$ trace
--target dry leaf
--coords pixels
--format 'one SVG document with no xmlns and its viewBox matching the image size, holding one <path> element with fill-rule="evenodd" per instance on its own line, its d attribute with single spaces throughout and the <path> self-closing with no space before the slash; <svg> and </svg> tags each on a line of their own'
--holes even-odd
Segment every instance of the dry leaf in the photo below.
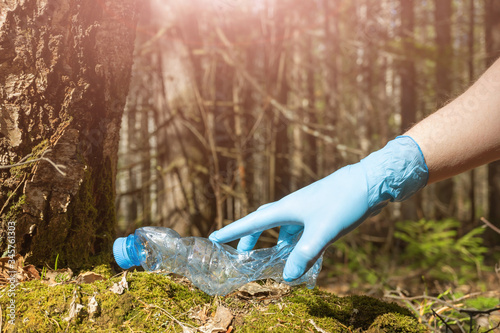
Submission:
<svg viewBox="0 0 500 333">
<path fill-rule="evenodd" d="M 44 278 L 42 282 L 49 285 L 49 286 L 53 286 L 70 281 L 73 276 L 73 272 L 70 268 L 66 268 L 66 269 L 50 270 L 45 273 Z"/>
<path fill-rule="evenodd" d="M 13 258 L 9 257 L 0 258 L 0 286 L 3 286 L 13 282 L 23 282 L 41 278 L 40 277 L 39 274 L 35 267 L 31 265 L 24 266 L 24 259 L 21 255 L 17 254 Z"/>
<path fill-rule="evenodd" d="M 208 322 L 204 325 L 197 329 L 203 333 L 227 332 L 229 326 L 233 318 L 233 316 L 230 311 L 230 310 L 223 306 L 218 306 L 218 307 L 213 318 L 210 318 Z"/>
<path fill-rule="evenodd" d="M 127 272 L 125 272 L 120 282 L 113 284 L 113 285 L 110 289 L 112 292 L 120 295 L 123 294 L 124 290 L 127 289 L 128 291 L 128 283 L 126 280 L 126 276 Z"/>
<path fill-rule="evenodd" d="M 190 312 L 189 316 L 191 319 L 195 319 L 204 324 L 209 318 L 207 314 L 209 306 L 208 304 L 205 304 L 201 309 L 200 306 L 198 306 L 196 307 L 191 309 Z"/>
<path fill-rule="evenodd" d="M 31 277 L 30 280 L 35 279 L 40 279 L 40 276 L 38 270 L 34 267 L 36 266 L 29 264 L 31 265 L 24 266 L 23 269 L 28 276 Z"/>
<path fill-rule="evenodd" d="M 99 316 L 100 308 L 94 294 L 94 296 L 91 297 L 88 304 L 88 313 L 91 320 L 92 320 L 92 318 Z"/>
<path fill-rule="evenodd" d="M 264 286 L 260 284 L 255 282 L 251 282 L 239 288 L 236 295 L 241 298 L 246 299 L 259 299 L 278 298 L 283 296 L 289 293 L 291 289 L 288 285 L 281 283 L 268 281 Z"/>
<path fill-rule="evenodd" d="M 87 283 L 92 283 L 96 281 L 102 280 L 106 280 L 107 279 L 103 276 L 99 274 L 92 272 L 86 272 L 81 274 L 77 277 L 76 281 L 78 284 Z"/>
<path fill-rule="evenodd" d="M 255 296 L 259 294 L 265 294 L 266 296 L 270 294 L 272 291 L 271 289 L 264 285 L 261 285 L 255 282 L 251 282 L 244 285 L 238 289 L 239 292 L 247 294 L 250 296 Z"/>
<path fill-rule="evenodd" d="M 78 314 L 84 306 L 81 304 L 77 303 L 77 293 L 76 288 L 73 293 L 73 297 L 72 301 L 70 305 L 69 313 L 68 317 L 67 317 L 62 320 L 66 321 L 70 321 L 76 317 L 78 316 Z"/>
</svg>

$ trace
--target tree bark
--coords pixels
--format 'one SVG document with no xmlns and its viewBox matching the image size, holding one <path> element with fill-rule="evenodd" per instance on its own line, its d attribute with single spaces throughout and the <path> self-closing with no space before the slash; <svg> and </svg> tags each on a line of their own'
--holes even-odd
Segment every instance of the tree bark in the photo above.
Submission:
<svg viewBox="0 0 500 333">
<path fill-rule="evenodd" d="M 451 35 L 451 26 L 452 4 L 451 0 L 435 0 L 435 11 L 434 16 L 435 20 L 436 40 L 436 68 L 435 72 L 436 82 L 436 100 L 439 108 L 446 103 L 451 95 L 452 91 L 452 84 L 451 75 L 453 54 Z M 436 205 L 436 219 L 441 219 L 453 216 L 455 212 L 456 202 L 454 199 L 454 184 L 453 179 L 447 179 L 435 185 Z"/>
<path fill-rule="evenodd" d="M 45 160 L 13 168 L 0 173 L 1 251 L 6 249 L 5 234 L 7 221 L 16 221 L 16 250 L 31 263 L 52 265 L 59 254 L 59 264 L 76 268 L 109 261 L 114 236 L 115 220 L 114 199 L 118 141 L 121 119 L 129 84 L 136 22 L 137 4 L 135 0 L 107 1 L 48 0 L 43 2 L 32 0 L 12 1 L 0 8 L 0 153 L 3 165 L 15 163 L 28 154 L 45 157 L 66 167 L 64 176 Z"/>
</svg>

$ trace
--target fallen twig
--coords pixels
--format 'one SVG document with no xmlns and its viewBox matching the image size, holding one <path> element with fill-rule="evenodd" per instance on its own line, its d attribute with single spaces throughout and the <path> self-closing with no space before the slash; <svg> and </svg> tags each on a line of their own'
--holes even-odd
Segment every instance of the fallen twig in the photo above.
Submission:
<svg viewBox="0 0 500 333">
<path fill-rule="evenodd" d="M 442 304 L 457 311 L 460 311 L 460 308 L 456 307 L 455 305 L 443 300 L 436 297 L 424 295 L 411 297 L 391 295 L 392 294 L 385 294 L 384 297 L 396 299 L 409 301 L 422 299 L 431 300 L 438 303 Z"/>
<path fill-rule="evenodd" d="M 469 315 L 469 323 L 470 327 L 469 332 L 473 331 L 472 330 L 473 324 L 473 317 L 480 314 L 491 314 L 491 313 L 496 311 L 500 311 L 500 307 L 496 307 L 491 309 L 486 310 L 466 309 L 461 309 L 460 311 L 461 313 L 465 313 Z M 492 330 L 488 330 L 487 332 L 491 331 Z"/>
<path fill-rule="evenodd" d="M 466 331 L 463 324 L 468 321 L 469 327 L 469 333 L 473 331 L 474 328 L 473 317 L 480 315 L 488 315 L 496 311 L 500 311 L 500 306 L 486 310 L 470 309 L 464 309 L 462 301 L 473 296 L 478 296 L 485 293 L 479 292 L 463 296 L 449 301 L 436 297 L 424 295 L 411 297 L 406 296 L 399 290 L 394 290 L 386 293 L 384 297 L 403 301 L 413 312 L 417 314 L 424 324 L 432 330 L 430 326 L 431 321 L 426 319 L 425 315 L 430 313 L 441 321 L 445 325 L 447 330 L 453 332 L 453 330 L 450 326 L 447 321 L 454 321 L 461 333 L 466 333 Z M 468 315 L 469 318 L 460 316 L 449 317 L 443 314 L 444 310 L 453 310 Z M 427 300 L 433 303 L 422 302 L 416 309 L 412 301 Z M 437 304 L 444 305 L 444 308 L 436 310 L 433 308 Z M 498 326 L 488 331 L 489 332 L 495 330 L 500 324 Z"/>
<path fill-rule="evenodd" d="M 384 296 L 386 298 L 391 298 L 400 300 L 404 302 L 421 320 L 424 325 L 432 331 L 432 327 L 430 325 L 428 320 L 424 317 L 423 317 L 418 309 L 416 309 L 411 301 L 413 298 L 406 297 L 399 289 L 395 291 L 392 292 L 397 292 L 399 296 L 386 293 Z"/>
</svg>

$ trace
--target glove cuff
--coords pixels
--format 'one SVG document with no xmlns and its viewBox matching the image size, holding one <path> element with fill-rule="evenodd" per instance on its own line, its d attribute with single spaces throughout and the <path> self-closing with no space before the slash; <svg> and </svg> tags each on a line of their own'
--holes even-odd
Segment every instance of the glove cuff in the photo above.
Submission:
<svg viewBox="0 0 500 333">
<path fill-rule="evenodd" d="M 429 172 L 422 151 L 416 142 L 410 136 L 398 136 L 397 138 L 387 143 L 385 147 L 378 151 L 372 153 L 361 161 L 367 175 L 368 197 L 369 212 L 373 215 L 379 212 L 389 202 L 398 201 L 403 201 L 407 199 L 417 192 L 427 184 Z"/>
</svg>

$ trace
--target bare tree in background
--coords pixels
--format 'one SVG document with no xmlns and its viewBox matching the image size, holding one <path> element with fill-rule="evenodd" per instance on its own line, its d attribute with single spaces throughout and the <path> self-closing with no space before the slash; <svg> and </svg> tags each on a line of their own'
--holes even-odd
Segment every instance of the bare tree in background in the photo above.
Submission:
<svg viewBox="0 0 500 333">
<path fill-rule="evenodd" d="M 452 0 L 440 0 L 435 2 L 435 9 L 434 14 L 436 37 L 436 50 L 435 54 L 436 60 L 436 68 L 435 72 L 436 82 L 436 107 L 441 107 L 451 99 L 452 95 L 452 71 L 453 55 L 451 27 L 452 11 Z M 447 179 L 434 185 L 436 199 L 436 210 L 435 214 L 437 219 L 441 219 L 454 215 L 456 206 L 454 199 L 454 183 L 453 179 Z"/>
<path fill-rule="evenodd" d="M 435 110 L 437 105 L 453 97 L 452 88 L 465 89 L 468 75 L 466 64 L 459 56 L 473 52 L 476 60 L 480 58 L 484 45 L 478 41 L 473 51 L 468 50 L 462 32 L 469 29 L 469 21 L 460 29 L 456 28 L 462 21 L 452 19 L 467 10 L 470 2 L 426 1 L 325 0 L 317 3 L 293 0 L 243 1 L 232 4 L 195 0 L 187 2 L 154 0 L 149 18 L 144 19 L 138 32 L 147 34 L 138 39 L 134 72 L 137 78 L 132 89 L 139 97 L 130 96 L 123 133 L 128 141 L 123 143 L 118 208 L 125 229 L 151 223 L 174 227 L 184 234 L 204 235 L 245 215 L 265 203 L 280 199 L 285 195 L 348 164 L 356 162 Z M 470 180 L 456 179 L 443 184 L 442 188 L 430 186 L 412 201 L 401 206 L 392 205 L 359 232 L 379 232 L 388 245 L 395 219 L 444 218 L 470 215 L 469 193 L 464 190 Z M 478 211 L 485 209 L 485 192 L 480 185 L 487 182 L 485 172 L 478 172 L 475 176 Z M 483 23 L 479 20 L 472 23 L 477 32 Z M 477 12 L 482 14 L 482 7 L 476 3 Z"/>
</svg>

